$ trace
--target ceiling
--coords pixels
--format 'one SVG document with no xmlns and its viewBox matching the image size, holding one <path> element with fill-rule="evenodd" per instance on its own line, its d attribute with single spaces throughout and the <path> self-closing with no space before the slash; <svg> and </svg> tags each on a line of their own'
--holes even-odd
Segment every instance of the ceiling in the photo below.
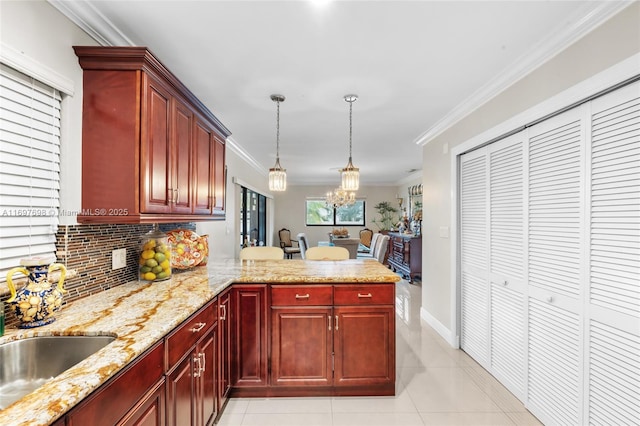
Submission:
<svg viewBox="0 0 640 426">
<path fill-rule="evenodd" d="M 362 185 L 393 185 L 416 176 L 422 166 L 422 137 L 460 111 L 486 99 L 491 87 L 500 88 L 551 54 L 547 51 L 570 37 L 573 31 L 603 2 L 561 1 L 334 1 L 321 6 L 309 1 L 166 1 L 49 1 L 103 44 L 147 46 L 232 132 L 229 145 L 264 172 L 275 163 L 276 139 L 276 104 L 269 98 L 272 93 L 287 97 L 280 107 L 280 160 L 288 175 L 288 184 L 339 184 L 338 170 L 347 164 L 349 153 L 349 105 L 343 98 L 347 93 L 359 95 L 353 106 L 353 162 L 361 171 Z"/>
</svg>

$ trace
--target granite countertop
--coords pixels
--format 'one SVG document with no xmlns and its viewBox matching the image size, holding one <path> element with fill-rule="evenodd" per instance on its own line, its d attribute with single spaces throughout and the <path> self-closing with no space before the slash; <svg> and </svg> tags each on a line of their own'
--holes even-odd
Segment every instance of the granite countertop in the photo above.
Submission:
<svg viewBox="0 0 640 426">
<path fill-rule="evenodd" d="M 19 339 L 37 336 L 66 335 L 115 335 L 116 340 L 15 403 L 0 412 L 1 425 L 32 426 L 49 425 L 152 346 L 223 290 L 233 283 L 301 283 L 322 283 L 395 282 L 400 278 L 375 260 L 313 261 L 296 260 L 243 261 L 228 259 L 209 262 L 207 266 L 173 274 L 171 279 L 163 282 L 147 283 L 131 282 L 69 304 L 56 314 L 56 321 L 48 325 L 32 329 L 7 329 L 5 336 L 0 337 L 0 344 Z"/>
</svg>

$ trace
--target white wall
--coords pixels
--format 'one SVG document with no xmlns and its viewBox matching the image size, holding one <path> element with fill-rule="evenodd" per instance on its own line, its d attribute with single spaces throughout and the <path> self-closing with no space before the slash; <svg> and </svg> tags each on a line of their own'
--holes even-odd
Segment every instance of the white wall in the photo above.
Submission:
<svg viewBox="0 0 640 426">
<path fill-rule="evenodd" d="M 62 105 L 61 142 L 61 188 L 60 192 L 61 212 L 77 212 L 81 207 L 81 152 L 82 145 L 81 134 L 82 96 L 82 71 L 72 47 L 74 45 L 98 45 L 94 40 L 45 1 L 0 1 L 0 42 L 11 49 L 23 54 L 26 61 L 33 61 L 72 81 L 74 96 L 64 96 Z M 60 224 L 76 224 L 75 215 L 60 215 Z M 105 172 L 108 173 L 108 160 L 107 165 Z"/>
<path fill-rule="evenodd" d="M 423 258 L 422 315 L 453 343 L 456 330 L 452 330 L 451 290 L 454 285 L 450 272 L 450 239 L 440 237 L 440 228 L 455 226 L 451 222 L 452 192 L 450 174 L 450 149 L 561 92 L 578 83 L 640 52 L 640 3 L 636 2 L 481 107 L 423 147 L 423 184 L 424 188 L 423 235 Z"/>
</svg>

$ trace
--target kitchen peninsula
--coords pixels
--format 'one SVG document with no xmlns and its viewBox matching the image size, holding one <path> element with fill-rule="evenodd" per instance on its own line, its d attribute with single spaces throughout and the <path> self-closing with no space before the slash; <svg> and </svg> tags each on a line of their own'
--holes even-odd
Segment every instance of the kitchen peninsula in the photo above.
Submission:
<svg viewBox="0 0 640 426">
<path fill-rule="evenodd" d="M 57 320 L 50 325 L 26 330 L 9 329 L 0 343 L 41 335 L 113 335 L 116 340 L 15 403 L 0 412 L 2 425 L 157 424 L 184 424 L 186 416 L 195 416 L 187 424 L 211 424 L 218 416 L 228 396 L 384 395 L 395 394 L 395 283 L 400 278 L 375 260 L 318 261 L 291 260 L 273 261 L 242 261 L 230 260 L 210 261 L 209 266 L 175 274 L 169 281 L 152 283 L 131 282 L 72 303 L 57 314 Z M 184 390 L 191 393 L 192 409 L 184 410 Z"/>
</svg>

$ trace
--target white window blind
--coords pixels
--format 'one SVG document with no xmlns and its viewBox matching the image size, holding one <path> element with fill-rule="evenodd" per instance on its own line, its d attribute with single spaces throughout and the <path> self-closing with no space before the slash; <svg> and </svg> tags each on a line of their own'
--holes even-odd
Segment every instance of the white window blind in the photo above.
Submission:
<svg viewBox="0 0 640 426">
<path fill-rule="evenodd" d="M 9 268 L 18 266 L 20 258 L 55 254 L 55 235 L 58 223 L 60 155 L 60 121 L 61 97 L 60 92 L 0 63 L 0 280 L 4 281 Z"/>
</svg>

